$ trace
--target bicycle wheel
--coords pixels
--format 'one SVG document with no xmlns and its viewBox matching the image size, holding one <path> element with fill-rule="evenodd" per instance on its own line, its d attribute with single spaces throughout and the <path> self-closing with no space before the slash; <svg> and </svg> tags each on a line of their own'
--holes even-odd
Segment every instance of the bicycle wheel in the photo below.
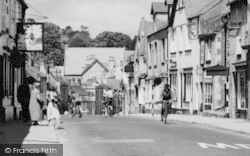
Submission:
<svg viewBox="0 0 250 156">
<path fill-rule="evenodd" d="M 168 107 L 166 106 L 164 109 L 164 116 L 165 120 L 164 122 L 166 125 L 167 121 L 168 111 Z"/>
</svg>

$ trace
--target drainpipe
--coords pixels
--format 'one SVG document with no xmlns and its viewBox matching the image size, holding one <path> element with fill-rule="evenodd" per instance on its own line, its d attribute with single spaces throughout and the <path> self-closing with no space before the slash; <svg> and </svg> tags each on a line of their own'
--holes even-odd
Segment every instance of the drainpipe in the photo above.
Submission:
<svg viewBox="0 0 250 156">
<path fill-rule="evenodd" d="M 229 118 L 229 109 L 228 111 L 229 107 L 229 86 L 228 82 L 229 84 L 229 78 L 227 74 L 226 78 L 225 89 L 225 103 L 226 113 L 226 117 Z M 228 62 L 227 55 L 227 28 L 228 30 L 227 26 L 227 22 L 226 21 L 224 30 L 225 32 L 225 55 L 224 57 L 225 61 L 224 59 L 225 63 L 225 67 L 227 67 L 227 60 Z M 228 66 L 227 72 L 229 75 L 229 68 Z"/>
</svg>

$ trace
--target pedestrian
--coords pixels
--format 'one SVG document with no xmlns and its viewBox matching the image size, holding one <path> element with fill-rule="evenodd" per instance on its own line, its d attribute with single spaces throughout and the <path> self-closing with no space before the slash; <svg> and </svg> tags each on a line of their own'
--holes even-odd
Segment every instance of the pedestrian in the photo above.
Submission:
<svg viewBox="0 0 250 156">
<path fill-rule="evenodd" d="M 42 107 L 44 107 L 39 104 L 43 103 L 40 101 L 43 101 L 41 96 L 40 95 L 40 90 L 39 92 L 40 84 L 39 82 L 35 82 L 32 86 L 31 94 L 30 99 L 29 106 L 29 110 L 32 123 L 32 125 L 39 125 L 38 122 L 42 120 Z"/>
<path fill-rule="evenodd" d="M 49 124 L 54 121 L 54 127 L 55 129 L 59 129 L 61 128 L 60 123 L 61 125 L 60 117 L 61 119 L 60 115 L 57 105 L 55 101 L 55 100 L 50 97 L 48 99 L 49 104 L 48 102 L 47 112 L 47 116 L 48 122 Z"/>
<path fill-rule="evenodd" d="M 28 122 L 30 119 L 29 107 L 30 97 L 31 93 L 30 92 L 31 86 L 37 81 L 32 77 L 27 77 L 29 78 L 25 78 L 23 84 L 20 85 L 18 89 L 17 94 L 18 102 L 21 104 L 22 108 L 22 119 L 24 122 Z"/>
<path fill-rule="evenodd" d="M 169 85 L 167 84 L 166 83 L 162 92 L 162 103 L 161 118 L 162 122 L 164 117 L 165 119 L 164 123 L 166 124 L 167 122 L 167 117 L 171 110 L 172 100 L 172 92 Z"/>
<path fill-rule="evenodd" d="M 105 117 L 107 117 L 107 115 L 110 115 L 112 118 L 113 112 L 112 113 L 113 109 L 113 105 L 112 100 L 113 102 L 113 96 L 114 96 L 112 88 L 108 87 L 106 88 L 105 88 L 106 90 L 104 90 L 104 94 L 103 95 L 106 99 L 107 100 L 103 102 L 103 103 L 105 107 L 104 109 Z M 107 89 L 109 91 L 106 91 Z"/>
</svg>

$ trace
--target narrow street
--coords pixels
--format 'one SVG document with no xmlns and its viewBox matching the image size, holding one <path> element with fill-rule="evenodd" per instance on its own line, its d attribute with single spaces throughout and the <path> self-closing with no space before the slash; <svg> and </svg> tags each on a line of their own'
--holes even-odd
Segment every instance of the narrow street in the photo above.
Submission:
<svg viewBox="0 0 250 156">
<path fill-rule="evenodd" d="M 82 156 L 129 156 L 146 156 L 155 155 L 160 156 L 169 155 L 173 156 L 184 155 L 208 155 L 241 155 L 239 156 L 249 155 L 250 145 L 250 138 L 244 135 L 238 135 L 209 128 L 199 125 L 195 125 L 182 122 L 170 121 L 166 125 L 159 121 L 123 116 L 116 116 L 112 118 L 106 118 L 102 116 L 84 116 L 80 119 L 76 118 L 71 119 L 65 115 L 63 118 L 64 122 L 63 125 L 65 129 L 59 130 L 59 136 L 62 140 L 64 146 L 70 145 Z"/>
</svg>

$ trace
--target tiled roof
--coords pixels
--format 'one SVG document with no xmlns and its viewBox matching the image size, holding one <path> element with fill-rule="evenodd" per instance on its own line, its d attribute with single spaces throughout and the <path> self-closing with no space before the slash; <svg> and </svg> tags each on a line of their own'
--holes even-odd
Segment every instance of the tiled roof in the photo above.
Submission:
<svg viewBox="0 0 250 156">
<path fill-rule="evenodd" d="M 151 13 L 152 15 L 158 13 L 163 14 L 167 14 L 169 10 L 168 9 L 168 5 L 164 5 L 166 4 L 163 2 L 152 2 Z"/>
<path fill-rule="evenodd" d="M 213 17 L 213 18 L 216 17 L 222 16 L 230 12 L 230 7 L 228 4 L 227 6 L 228 2 L 229 1 L 223 0 L 214 0 L 213 2 L 209 4 L 204 8 L 197 13 L 200 15 L 201 20 L 203 20 Z"/>
<path fill-rule="evenodd" d="M 156 29 L 157 31 L 160 30 L 168 25 L 168 23 L 158 19 L 156 19 Z"/>
<path fill-rule="evenodd" d="M 81 75 L 84 69 L 85 66 L 86 68 L 86 57 L 91 55 L 95 55 L 95 59 L 97 59 L 101 62 L 109 62 L 109 57 L 111 56 L 115 57 L 115 59 L 118 63 L 118 60 L 123 61 L 124 61 L 124 53 L 125 49 L 123 48 L 101 48 L 103 47 L 97 48 L 90 48 L 81 47 L 77 48 L 69 48 L 65 49 L 65 75 Z"/>
<path fill-rule="evenodd" d="M 83 75 L 97 63 L 103 68 L 104 68 L 104 69 L 107 73 L 109 70 L 97 59 L 93 62 L 91 62 L 93 63 L 89 65 L 82 73 L 82 75 Z"/>
<path fill-rule="evenodd" d="M 183 0 L 186 13 L 187 18 L 191 18 L 197 16 L 199 11 L 200 11 L 204 8 L 211 3 L 212 3 L 217 0 Z"/>
</svg>

